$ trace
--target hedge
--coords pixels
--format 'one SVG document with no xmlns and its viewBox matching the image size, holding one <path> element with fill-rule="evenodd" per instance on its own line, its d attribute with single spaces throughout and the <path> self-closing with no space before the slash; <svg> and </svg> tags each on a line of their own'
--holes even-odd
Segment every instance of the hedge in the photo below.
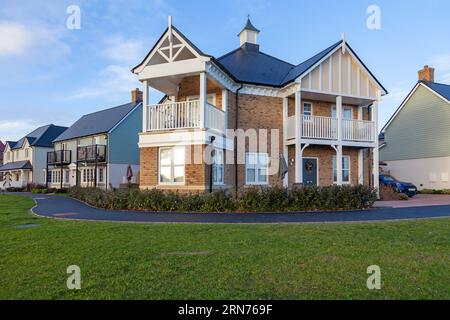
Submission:
<svg viewBox="0 0 450 320">
<path fill-rule="evenodd" d="M 364 186 L 328 186 L 326 187 L 309 187 L 290 190 L 275 187 L 265 188 L 252 188 L 246 189 L 236 198 L 231 194 L 225 191 L 218 191 L 211 193 L 182 194 L 174 192 L 166 192 L 156 189 L 143 191 L 132 189 L 120 189 L 112 191 L 105 191 L 94 188 L 84 188 L 76 187 L 69 189 L 69 195 L 93 206 L 106 209 L 147 211 L 158 212 L 284 212 L 303 211 L 336 210 L 366 209 L 371 207 L 377 198 L 376 191 L 372 188 Z"/>
</svg>

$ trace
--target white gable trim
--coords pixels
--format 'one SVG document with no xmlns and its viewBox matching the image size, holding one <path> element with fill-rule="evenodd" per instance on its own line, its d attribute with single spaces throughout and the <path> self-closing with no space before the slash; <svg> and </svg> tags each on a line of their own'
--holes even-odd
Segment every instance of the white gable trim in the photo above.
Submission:
<svg viewBox="0 0 450 320">
<path fill-rule="evenodd" d="M 410 99 L 420 86 L 421 86 L 427 89 L 434 94 L 446 102 L 450 104 L 450 101 L 426 85 L 420 82 L 418 82 L 414 88 L 412 90 L 393 115 L 381 130 L 382 133 L 385 133 L 386 130 L 397 116 L 403 108 L 409 101 Z"/>
<path fill-rule="evenodd" d="M 192 47 L 189 43 L 184 40 L 184 36 L 180 35 L 174 28 L 169 28 L 153 48 L 152 50 L 141 64 L 132 71 L 136 74 L 141 73 L 148 64 L 155 54 L 158 53 L 165 59 L 166 59 L 168 63 L 174 62 L 183 49 L 183 48 L 187 48 L 196 58 L 202 57 L 197 50 Z M 170 46 L 165 47 L 161 47 L 164 42 L 169 38 L 169 33 L 172 32 L 172 35 L 176 37 L 181 43 Z M 168 49 L 170 50 L 169 57 L 162 51 Z M 180 48 L 177 53 L 176 52 L 173 56 L 172 51 L 175 48 Z"/>
<path fill-rule="evenodd" d="M 317 68 L 317 67 L 321 67 L 324 62 L 328 59 L 330 59 L 330 72 L 332 68 L 332 56 L 339 50 L 344 50 L 344 42 L 340 42 L 342 43 L 339 45 L 320 60 L 315 64 L 305 71 L 302 75 L 298 77 L 295 81 L 300 83 L 303 78 L 309 77 L 309 81 L 311 81 L 311 72 Z M 367 74 L 367 78 L 372 80 L 380 91 L 383 92 L 383 96 L 388 93 L 382 88 L 378 82 L 372 75 L 367 68 L 361 62 L 358 57 L 355 56 L 352 51 L 353 50 L 345 50 L 356 62 L 360 69 L 357 70 L 365 70 L 366 74 Z M 341 87 L 342 75 L 339 78 L 339 87 Z M 348 72 L 348 70 L 342 70 L 341 66 L 339 72 Z M 357 77 L 360 77 L 360 71 L 357 73 Z M 331 82 L 331 79 L 328 80 Z M 342 57 L 342 55 L 339 56 Z M 341 59 L 340 60 L 341 63 Z M 342 92 L 342 88 L 341 89 Z"/>
</svg>

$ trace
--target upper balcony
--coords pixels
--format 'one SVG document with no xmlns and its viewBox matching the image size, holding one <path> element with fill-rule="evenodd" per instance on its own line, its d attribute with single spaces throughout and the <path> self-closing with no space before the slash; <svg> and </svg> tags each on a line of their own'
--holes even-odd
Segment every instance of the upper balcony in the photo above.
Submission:
<svg viewBox="0 0 450 320">
<path fill-rule="evenodd" d="M 376 141 L 376 127 L 374 121 L 359 120 L 341 119 L 342 124 L 340 127 L 339 124 L 338 119 L 332 117 L 314 116 L 301 115 L 301 134 L 303 139 L 320 140 L 338 140 L 339 136 L 339 126 L 342 131 L 342 141 L 352 142 L 373 143 Z M 294 115 L 288 118 L 287 140 L 291 140 L 296 138 L 296 119 Z"/>
<path fill-rule="evenodd" d="M 104 145 L 90 145 L 88 146 L 78 147 L 77 152 L 77 161 L 82 162 L 97 162 L 99 163 L 106 162 L 106 146 Z"/>
<path fill-rule="evenodd" d="M 226 119 L 225 112 L 221 110 L 209 103 L 205 103 L 203 107 L 199 100 L 190 100 L 192 101 L 178 102 L 172 102 L 163 104 L 149 105 L 144 111 L 147 126 L 145 131 L 148 132 L 183 129 L 213 129 L 221 133 L 225 133 L 226 126 L 225 123 Z"/>
<path fill-rule="evenodd" d="M 71 163 L 71 151 L 69 150 L 58 150 L 56 151 L 52 151 L 47 153 L 47 164 L 50 165 L 66 165 Z"/>
</svg>

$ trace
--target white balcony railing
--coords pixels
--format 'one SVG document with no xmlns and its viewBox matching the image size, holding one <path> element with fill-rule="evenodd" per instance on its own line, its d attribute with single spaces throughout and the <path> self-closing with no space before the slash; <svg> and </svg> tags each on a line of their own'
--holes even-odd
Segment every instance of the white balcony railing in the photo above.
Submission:
<svg viewBox="0 0 450 320">
<path fill-rule="evenodd" d="M 353 120 L 343 119 L 343 124 L 342 128 L 343 134 L 343 140 L 348 141 L 373 142 L 375 139 L 375 125 L 373 121 L 357 120 Z"/>
<path fill-rule="evenodd" d="M 317 116 L 310 116 L 302 115 L 301 119 L 302 125 L 302 138 L 310 139 L 338 140 L 338 122 L 337 118 Z M 375 124 L 373 121 L 357 120 L 342 119 L 342 140 L 346 141 L 367 142 L 375 142 Z M 296 135 L 296 122 L 295 116 L 288 117 L 287 139 L 295 139 Z"/>
<path fill-rule="evenodd" d="M 200 129 L 204 128 L 209 129 L 215 129 L 221 132 L 225 132 L 225 113 L 221 110 L 210 104 L 205 104 L 205 110 L 201 107 L 199 99 L 194 101 L 178 102 L 153 105 L 148 106 L 144 112 L 147 122 L 147 132 L 152 131 L 157 131 L 181 129 Z M 204 110 L 204 122 L 203 124 L 201 114 Z"/>
</svg>

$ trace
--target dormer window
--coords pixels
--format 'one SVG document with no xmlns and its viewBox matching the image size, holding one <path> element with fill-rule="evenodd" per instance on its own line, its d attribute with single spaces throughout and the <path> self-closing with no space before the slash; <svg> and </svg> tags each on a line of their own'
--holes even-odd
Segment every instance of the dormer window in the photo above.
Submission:
<svg viewBox="0 0 450 320">
<path fill-rule="evenodd" d="M 25 149 L 25 158 L 28 158 L 29 156 L 29 150 L 27 149 Z"/>
</svg>

